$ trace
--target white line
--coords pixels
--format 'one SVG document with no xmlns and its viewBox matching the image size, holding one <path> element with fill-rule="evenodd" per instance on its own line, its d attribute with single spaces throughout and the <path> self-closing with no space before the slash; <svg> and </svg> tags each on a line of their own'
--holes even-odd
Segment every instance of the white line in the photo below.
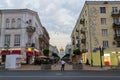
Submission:
<svg viewBox="0 0 120 80">
<path fill-rule="evenodd" d="M 84 79 L 84 77 L 97 78 L 101 78 L 105 77 L 112 78 L 120 78 L 120 76 L 0 76 L 0 78 L 8 77 L 6 78 L 13 77 L 67 77 L 65 78 L 70 77 L 83 77 Z"/>
</svg>

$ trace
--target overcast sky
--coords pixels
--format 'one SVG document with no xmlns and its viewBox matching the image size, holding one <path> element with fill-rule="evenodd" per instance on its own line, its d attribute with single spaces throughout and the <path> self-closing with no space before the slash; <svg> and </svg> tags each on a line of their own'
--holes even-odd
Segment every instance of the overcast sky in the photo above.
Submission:
<svg viewBox="0 0 120 80">
<path fill-rule="evenodd" d="M 25 8 L 33 10 L 37 12 L 38 12 L 40 20 L 41 20 L 42 25 L 46 28 L 49 33 L 50 39 L 50 44 L 54 45 L 52 46 L 57 46 L 59 50 L 61 47 L 65 48 L 66 44 L 70 43 L 71 41 L 70 36 L 75 25 L 76 21 L 77 20 L 81 10 L 83 6 L 85 1 L 90 1 L 88 0 L 0 0 L 0 9 L 25 9 Z M 100 0 L 96 0 L 94 1 L 98 1 Z M 116 0 L 118 1 L 120 0 Z"/>
</svg>

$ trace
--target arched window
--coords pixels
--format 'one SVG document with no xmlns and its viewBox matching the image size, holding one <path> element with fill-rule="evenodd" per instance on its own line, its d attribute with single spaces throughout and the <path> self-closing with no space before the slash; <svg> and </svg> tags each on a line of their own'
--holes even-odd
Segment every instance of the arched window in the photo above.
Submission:
<svg viewBox="0 0 120 80">
<path fill-rule="evenodd" d="M 15 19 L 13 17 L 11 24 L 11 28 L 15 28 Z"/>
<path fill-rule="evenodd" d="M 7 17 L 6 22 L 6 28 L 9 28 L 10 24 L 10 21 Z"/>
<path fill-rule="evenodd" d="M 21 18 L 18 18 L 17 21 L 17 28 L 20 28 L 21 26 Z"/>
</svg>

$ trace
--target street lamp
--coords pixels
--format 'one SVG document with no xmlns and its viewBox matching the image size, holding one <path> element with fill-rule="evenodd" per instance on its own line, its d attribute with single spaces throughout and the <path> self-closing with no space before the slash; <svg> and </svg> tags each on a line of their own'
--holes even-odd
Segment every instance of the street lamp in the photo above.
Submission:
<svg viewBox="0 0 120 80">
<path fill-rule="evenodd" d="M 101 45 L 99 48 L 100 52 L 100 59 L 101 69 L 103 67 L 102 62 L 102 57 L 104 54 L 104 49 Z"/>
</svg>

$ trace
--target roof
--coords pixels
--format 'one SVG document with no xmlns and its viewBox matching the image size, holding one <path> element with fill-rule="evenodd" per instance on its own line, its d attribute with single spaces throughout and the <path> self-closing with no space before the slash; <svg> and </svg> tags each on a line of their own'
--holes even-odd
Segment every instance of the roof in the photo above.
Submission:
<svg viewBox="0 0 120 80">
<path fill-rule="evenodd" d="M 8 13 L 21 12 L 29 12 L 37 14 L 38 13 L 34 11 L 29 9 L 0 9 L 1 12 L 4 13 Z"/>
<path fill-rule="evenodd" d="M 85 4 L 120 4 L 120 1 L 86 1 Z"/>
</svg>

